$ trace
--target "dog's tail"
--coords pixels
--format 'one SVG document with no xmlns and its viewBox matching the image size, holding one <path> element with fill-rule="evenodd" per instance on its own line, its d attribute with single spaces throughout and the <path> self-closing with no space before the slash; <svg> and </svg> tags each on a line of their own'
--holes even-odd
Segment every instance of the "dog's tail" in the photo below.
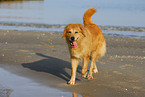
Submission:
<svg viewBox="0 0 145 97">
<path fill-rule="evenodd" d="M 96 9 L 94 8 L 90 8 L 86 10 L 83 17 L 83 22 L 85 26 L 90 24 L 94 24 L 92 21 L 91 16 L 92 18 L 92 16 L 96 11 Z"/>
</svg>

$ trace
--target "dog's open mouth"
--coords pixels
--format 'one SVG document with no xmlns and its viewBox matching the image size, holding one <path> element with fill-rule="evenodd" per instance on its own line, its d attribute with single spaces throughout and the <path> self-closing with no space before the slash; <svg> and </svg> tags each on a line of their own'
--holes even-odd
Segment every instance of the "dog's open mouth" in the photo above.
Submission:
<svg viewBox="0 0 145 97">
<path fill-rule="evenodd" d="M 72 47 L 77 47 L 77 42 L 75 41 L 70 41 L 71 48 Z"/>
</svg>

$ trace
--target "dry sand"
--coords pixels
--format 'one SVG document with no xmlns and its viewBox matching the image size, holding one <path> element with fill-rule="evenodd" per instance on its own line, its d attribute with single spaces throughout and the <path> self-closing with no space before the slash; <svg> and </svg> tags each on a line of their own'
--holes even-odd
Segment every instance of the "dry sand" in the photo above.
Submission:
<svg viewBox="0 0 145 97">
<path fill-rule="evenodd" d="M 107 47 L 107 52 L 105 57 L 101 58 L 97 64 L 99 70 L 99 74 L 94 74 L 94 80 L 88 80 L 81 78 L 81 61 L 78 68 L 76 85 L 72 86 L 67 85 L 67 81 L 70 79 L 71 71 L 71 67 L 68 49 L 64 39 L 61 38 L 62 33 L 46 33 L 42 32 L 20 31 L 0 31 L 0 63 L 0 67 L 8 71 L 17 75 L 29 78 L 36 82 L 46 86 L 58 88 L 63 90 L 81 94 L 82 95 L 92 97 L 145 97 L 145 43 L 145 39 L 122 38 L 116 37 L 106 37 Z"/>
</svg>

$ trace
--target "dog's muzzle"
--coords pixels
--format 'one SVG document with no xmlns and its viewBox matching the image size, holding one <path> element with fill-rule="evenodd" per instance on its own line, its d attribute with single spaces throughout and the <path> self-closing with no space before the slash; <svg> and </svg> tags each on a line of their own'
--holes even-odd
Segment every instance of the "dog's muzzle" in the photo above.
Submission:
<svg viewBox="0 0 145 97">
<path fill-rule="evenodd" d="M 73 47 L 77 47 L 77 43 L 75 39 L 75 37 L 71 37 L 70 40 L 70 46 Z"/>
</svg>

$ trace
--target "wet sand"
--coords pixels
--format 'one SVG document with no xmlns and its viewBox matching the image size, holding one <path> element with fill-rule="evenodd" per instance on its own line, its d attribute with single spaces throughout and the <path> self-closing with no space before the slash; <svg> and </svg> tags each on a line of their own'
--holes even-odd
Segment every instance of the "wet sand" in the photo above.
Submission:
<svg viewBox="0 0 145 97">
<path fill-rule="evenodd" d="M 101 58 L 97 64 L 99 70 L 99 74 L 94 74 L 94 80 L 88 80 L 81 78 L 81 61 L 77 71 L 77 78 L 76 85 L 72 86 L 67 85 L 67 81 L 70 79 L 71 73 L 71 67 L 68 49 L 64 39 L 61 38 L 62 33 L 48 33 L 42 32 L 20 31 L 4 31 L 0 30 L 0 67 L 16 75 L 28 78 L 39 84 L 43 86 L 46 86 L 59 89 L 65 91 L 80 94 L 84 96 L 95 97 L 145 97 L 145 76 L 144 78 L 145 70 L 145 39 L 122 38 L 116 37 L 106 37 L 107 47 L 107 52 L 105 57 Z M 48 96 L 49 97 L 49 93 Z"/>
</svg>

